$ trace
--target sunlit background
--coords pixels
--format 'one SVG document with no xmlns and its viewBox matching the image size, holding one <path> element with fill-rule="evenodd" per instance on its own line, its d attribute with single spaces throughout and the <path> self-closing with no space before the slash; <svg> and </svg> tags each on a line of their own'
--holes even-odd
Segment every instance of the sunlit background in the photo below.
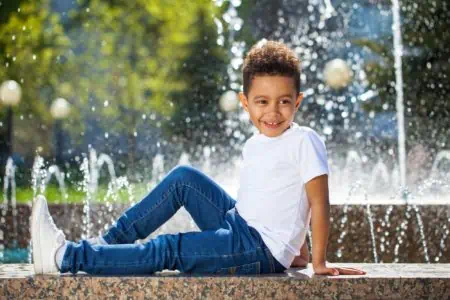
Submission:
<svg viewBox="0 0 450 300">
<path fill-rule="evenodd" d="M 96 203 L 106 203 L 110 210 L 113 202 L 132 203 L 144 195 L 176 164 L 191 164 L 215 179 L 234 197 L 237 193 L 242 146 L 255 130 L 239 104 L 236 94 L 242 90 L 241 68 L 245 54 L 253 44 L 263 39 L 283 41 L 295 50 L 302 62 L 301 84 L 305 99 L 296 117 L 296 123 L 315 129 L 327 143 L 330 168 L 330 199 L 333 204 L 448 204 L 450 200 L 450 47 L 450 5 L 447 0 L 420 1 L 406 0 L 278 0 L 197 0 L 193 1 L 175 0 L 78 0 L 1 1 L 0 6 L 0 172 L 3 189 L 3 223 L 9 207 L 14 212 L 18 203 L 30 205 L 35 194 L 44 193 L 51 203 L 70 203 L 83 205 L 83 237 L 91 235 L 90 206 Z M 445 242 L 449 233 L 447 217 L 443 233 Z"/>
</svg>

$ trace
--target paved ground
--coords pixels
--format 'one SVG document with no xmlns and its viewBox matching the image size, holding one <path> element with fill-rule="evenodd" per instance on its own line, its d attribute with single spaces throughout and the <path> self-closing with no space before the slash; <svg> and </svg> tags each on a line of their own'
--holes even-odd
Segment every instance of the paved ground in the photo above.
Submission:
<svg viewBox="0 0 450 300">
<path fill-rule="evenodd" d="M 170 298 L 221 299 L 225 298 L 272 299 L 297 299 L 301 298 L 334 299 L 424 299 L 450 299 L 450 264 L 335 264 L 339 266 L 356 267 L 364 270 L 368 273 L 363 276 L 342 276 L 336 277 L 314 276 L 311 269 L 288 269 L 285 274 L 265 276 L 194 276 L 167 271 L 150 276 L 89 276 L 85 274 L 71 275 L 35 275 L 30 264 L 6 264 L 0 266 L 0 298 L 14 299 L 59 298 L 93 299 L 100 298 Z"/>
</svg>

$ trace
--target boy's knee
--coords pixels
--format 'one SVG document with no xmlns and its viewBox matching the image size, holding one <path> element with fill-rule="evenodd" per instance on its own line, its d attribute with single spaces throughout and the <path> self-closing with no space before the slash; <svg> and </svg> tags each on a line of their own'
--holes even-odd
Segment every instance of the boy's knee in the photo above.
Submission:
<svg viewBox="0 0 450 300">
<path fill-rule="evenodd" d="M 193 167 L 186 165 L 179 165 L 172 169 L 171 173 L 170 171 L 170 176 L 175 178 L 176 179 L 185 179 L 190 177 L 198 172 Z"/>
</svg>

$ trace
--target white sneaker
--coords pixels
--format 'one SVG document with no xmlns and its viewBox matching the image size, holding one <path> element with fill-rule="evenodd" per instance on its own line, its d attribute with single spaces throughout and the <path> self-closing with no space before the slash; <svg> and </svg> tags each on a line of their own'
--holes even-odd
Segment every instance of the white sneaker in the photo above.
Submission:
<svg viewBox="0 0 450 300">
<path fill-rule="evenodd" d="M 39 195 L 36 199 L 33 205 L 31 224 L 32 247 L 33 251 L 34 270 L 36 274 L 52 273 L 59 272 L 58 268 L 55 261 L 55 254 L 58 249 L 65 244 L 65 236 L 63 232 L 57 228 L 49 212 L 46 199 L 43 195 Z"/>
</svg>

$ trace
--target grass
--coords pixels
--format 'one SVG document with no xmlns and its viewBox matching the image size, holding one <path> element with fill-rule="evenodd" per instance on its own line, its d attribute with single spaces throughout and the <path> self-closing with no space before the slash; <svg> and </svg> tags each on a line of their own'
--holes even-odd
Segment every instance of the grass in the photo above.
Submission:
<svg viewBox="0 0 450 300">
<path fill-rule="evenodd" d="M 87 194 L 80 189 L 73 186 L 66 187 L 68 195 L 67 202 L 73 204 L 82 204 Z M 49 203 L 54 204 L 63 203 L 63 198 L 59 188 L 55 185 L 48 185 L 44 193 Z M 33 197 L 33 190 L 29 187 L 16 187 L 16 202 L 21 204 L 30 203 Z M 151 189 L 145 184 L 132 184 L 134 200 L 136 202 L 143 198 Z M 98 188 L 97 193 L 93 202 L 104 202 L 107 191 L 107 185 L 99 185 Z M 129 203 L 130 201 L 127 189 L 123 188 L 119 190 L 117 202 L 124 203 Z M 0 194 L 0 201 L 3 202 L 3 190 Z"/>
</svg>

